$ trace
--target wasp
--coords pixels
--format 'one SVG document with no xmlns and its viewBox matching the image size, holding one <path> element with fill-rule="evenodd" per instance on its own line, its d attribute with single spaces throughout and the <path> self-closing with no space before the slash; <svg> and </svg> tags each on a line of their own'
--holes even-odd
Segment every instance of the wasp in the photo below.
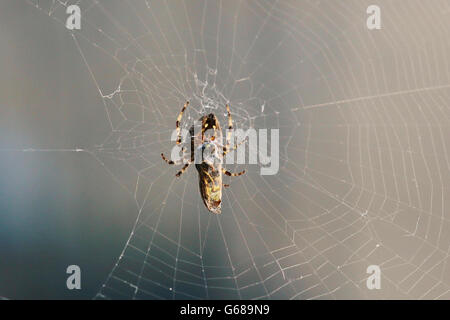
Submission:
<svg viewBox="0 0 450 320">
<path fill-rule="evenodd" d="M 239 176 L 244 174 L 245 170 L 238 173 L 231 173 L 222 166 L 224 157 L 227 153 L 237 148 L 240 144 L 236 145 L 230 149 L 230 143 L 233 127 L 233 123 L 229 105 L 227 103 L 226 107 L 228 120 L 228 129 L 226 137 L 226 145 L 222 146 L 222 133 L 219 121 L 215 114 L 211 113 L 207 115 L 203 115 L 199 120 L 201 124 L 201 131 L 196 136 L 194 130 L 194 125 L 191 126 L 189 132 L 191 144 L 191 153 L 190 158 L 176 174 L 179 178 L 194 161 L 198 156 L 201 160 L 194 164 L 198 172 L 200 194 L 204 204 L 209 211 L 215 214 L 221 214 L 222 190 L 223 187 L 229 187 L 229 185 L 222 183 L 223 174 L 230 176 Z M 176 144 L 178 145 L 182 143 L 180 125 L 183 114 L 190 103 L 187 101 L 184 105 L 176 120 L 176 125 L 177 137 Z M 168 165 L 180 165 L 184 161 L 176 162 L 169 160 L 161 153 L 162 158 Z"/>
</svg>

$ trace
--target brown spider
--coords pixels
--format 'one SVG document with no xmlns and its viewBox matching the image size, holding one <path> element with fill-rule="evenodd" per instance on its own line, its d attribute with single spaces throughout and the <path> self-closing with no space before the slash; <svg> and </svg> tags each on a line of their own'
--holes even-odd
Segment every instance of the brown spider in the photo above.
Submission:
<svg viewBox="0 0 450 320">
<path fill-rule="evenodd" d="M 199 182 L 200 192 L 203 202 L 208 210 L 216 214 L 221 214 L 222 188 L 230 186 L 222 183 L 222 174 L 229 176 L 239 176 L 245 173 L 245 170 L 238 173 L 232 173 L 226 170 L 222 165 L 224 156 L 230 151 L 236 149 L 240 144 L 236 145 L 230 149 L 230 143 L 233 126 L 229 105 L 227 103 L 226 107 L 228 116 L 228 128 L 225 147 L 221 145 L 222 135 L 220 124 L 216 116 L 212 113 L 203 116 L 199 119 L 202 127 L 201 133 L 194 135 L 194 126 L 191 126 L 189 132 L 191 140 L 191 154 L 190 159 L 184 165 L 180 171 L 176 173 L 176 177 L 180 177 L 183 173 L 195 159 L 195 142 L 198 142 L 197 154 L 203 160 L 195 165 L 199 175 Z M 176 144 L 181 144 L 181 135 L 180 122 L 184 112 L 190 102 L 186 102 L 178 116 L 176 121 L 177 139 Z M 169 160 L 161 153 L 163 160 L 170 165 L 179 165 L 183 163 L 182 161 L 176 162 Z M 209 138 L 208 133 L 212 130 L 212 134 Z"/>
</svg>

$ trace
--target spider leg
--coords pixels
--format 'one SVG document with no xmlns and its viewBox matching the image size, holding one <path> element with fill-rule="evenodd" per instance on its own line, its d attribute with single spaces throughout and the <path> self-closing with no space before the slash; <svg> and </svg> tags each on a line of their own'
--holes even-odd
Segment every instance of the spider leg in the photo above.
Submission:
<svg viewBox="0 0 450 320">
<path fill-rule="evenodd" d="M 189 100 L 188 102 L 187 100 L 183 107 L 178 116 L 176 121 L 177 139 L 176 144 L 180 144 L 181 142 L 181 133 L 180 122 L 182 118 L 183 114 L 185 110 L 189 104 Z"/>
<path fill-rule="evenodd" d="M 245 170 L 242 171 L 238 173 L 232 173 L 223 168 L 222 167 L 222 171 L 225 175 L 230 176 L 239 176 L 245 174 Z"/>
<path fill-rule="evenodd" d="M 161 156 L 162 158 L 167 164 L 172 165 L 179 165 L 184 163 L 183 159 L 184 157 L 178 161 L 175 161 L 167 159 L 163 153 L 161 153 Z M 182 148 L 183 154 L 184 155 L 185 153 L 185 149 L 184 147 Z"/>
<path fill-rule="evenodd" d="M 223 155 L 225 155 L 229 152 L 237 149 L 240 145 L 246 141 L 246 139 L 242 140 L 239 144 L 235 145 L 234 146 L 234 147 L 230 149 L 231 139 L 233 127 L 233 125 L 231 113 L 229 105 L 227 103 L 226 107 L 228 116 L 228 127 L 226 139 L 226 145 L 227 146 L 223 147 Z"/>
<path fill-rule="evenodd" d="M 223 146 L 223 155 L 225 155 L 231 151 L 234 151 L 235 150 L 241 145 L 247 141 L 247 139 L 245 139 L 243 140 L 237 144 L 233 146 L 234 147 L 230 149 L 225 146 L 224 148 Z"/>
<path fill-rule="evenodd" d="M 180 177 L 185 171 L 189 166 L 191 164 L 190 160 L 189 162 L 185 164 L 182 168 L 176 175 L 176 177 Z"/>
<path fill-rule="evenodd" d="M 230 144 L 231 136 L 233 127 L 232 118 L 229 105 L 227 103 L 226 106 L 228 117 L 228 127 L 226 139 L 226 147 L 225 147 L 228 151 Z"/>
<path fill-rule="evenodd" d="M 161 156 L 164 161 L 168 164 L 170 165 L 174 165 L 175 163 L 174 161 L 170 160 L 169 160 L 165 157 L 163 153 L 161 153 Z"/>
</svg>

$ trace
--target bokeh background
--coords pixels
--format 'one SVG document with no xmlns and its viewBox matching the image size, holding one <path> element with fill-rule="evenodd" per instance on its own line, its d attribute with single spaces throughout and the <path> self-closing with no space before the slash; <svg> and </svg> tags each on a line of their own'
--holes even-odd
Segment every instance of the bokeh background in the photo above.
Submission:
<svg viewBox="0 0 450 320">
<path fill-rule="evenodd" d="M 446 1 L 193 1 L 99 1 L 19 0 L 0 3 L 0 296 L 12 299 L 248 299 L 450 299 L 450 162 L 449 53 L 450 4 Z M 202 206 L 195 169 L 191 167 L 178 181 L 174 176 L 177 170 L 161 161 L 160 152 L 171 153 L 171 135 L 177 114 L 186 100 L 192 101 L 182 124 L 186 128 L 204 113 L 214 112 L 224 121 L 224 104 L 230 102 L 236 128 L 280 129 L 280 171 L 275 176 L 260 176 L 260 165 L 230 166 L 229 170 L 247 169 L 247 175 L 229 180 L 232 186 L 225 191 L 222 214 L 214 217 Z M 66 268 L 73 263 L 82 269 L 82 290 L 66 290 Z M 81 8 L 81 30 L 68 30 L 65 26 L 67 5 L 76 4 Z M 373 3 L 381 8 L 381 30 L 368 30 L 366 8 Z M 381 266 L 381 290 L 369 290 L 366 285 L 368 265 Z"/>
</svg>

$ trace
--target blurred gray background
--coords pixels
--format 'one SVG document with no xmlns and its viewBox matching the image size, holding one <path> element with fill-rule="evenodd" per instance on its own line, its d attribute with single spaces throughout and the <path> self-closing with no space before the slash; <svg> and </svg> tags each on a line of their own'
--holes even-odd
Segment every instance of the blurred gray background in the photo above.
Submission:
<svg viewBox="0 0 450 320">
<path fill-rule="evenodd" d="M 450 9 L 448 1 L 192 1 L 109 1 L 2 0 L 0 10 L 0 296 L 12 299 L 219 299 L 223 298 L 318 299 L 450 299 L 450 165 L 449 158 L 450 110 L 448 105 L 450 85 L 448 28 Z M 229 166 L 232 171 L 247 169 L 247 175 L 225 181 L 232 186 L 224 191 L 222 215 L 214 216 L 205 209 L 199 196 L 197 174 L 192 166 L 179 180 L 174 177 L 177 169 L 162 162 L 160 152 L 169 155 L 173 142 L 169 139 L 179 112 L 186 99 L 191 103 L 182 120 L 186 129 L 204 113 L 214 112 L 224 124 L 225 103 L 230 102 L 236 128 L 280 129 L 280 170 L 276 176 L 260 176 L 260 165 Z M 82 290 L 67 290 L 65 269 L 73 263 L 82 269 Z M 81 10 L 81 30 L 66 30 L 66 6 L 77 3 Z M 373 3 L 381 8 L 381 30 L 368 30 L 366 8 Z M 366 268 L 371 265 L 381 266 L 381 290 L 368 290 Z"/>
</svg>

